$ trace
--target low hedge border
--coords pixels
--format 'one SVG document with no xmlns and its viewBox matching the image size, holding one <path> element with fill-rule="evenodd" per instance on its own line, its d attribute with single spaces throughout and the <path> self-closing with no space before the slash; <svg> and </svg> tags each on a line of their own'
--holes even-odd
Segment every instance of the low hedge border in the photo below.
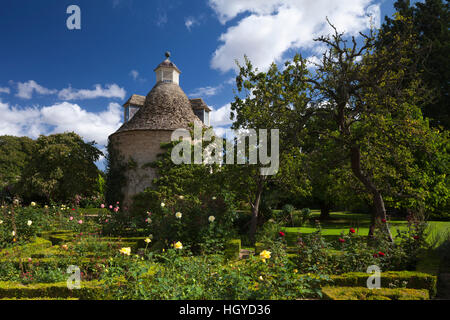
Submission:
<svg viewBox="0 0 450 320">
<path fill-rule="evenodd" d="M 390 271 L 381 273 L 381 284 L 382 288 L 390 288 L 388 284 L 401 285 L 406 281 L 406 288 L 415 289 L 425 289 L 429 291 L 431 297 L 434 297 L 436 293 L 436 288 L 437 278 L 436 276 L 424 273 L 411 271 Z M 347 274 L 335 275 L 330 276 L 333 286 L 342 287 L 367 287 L 367 280 L 370 275 L 366 273 L 345 273 Z"/>
<path fill-rule="evenodd" d="M 0 282 L 0 296 L 2 299 L 6 298 L 23 299 L 36 298 L 51 297 L 52 299 L 59 298 L 77 298 L 83 300 L 90 300 L 99 298 L 103 290 L 99 281 L 92 281 L 90 282 L 81 282 L 81 289 L 75 289 L 71 290 L 67 288 L 67 282 L 61 282 L 49 284 L 42 283 L 25 285 L 15 282 Z"/>
<path fill-rule="evenodd" d="M 429 300 L 430 298 L 428 290 L 424 289 L 413 289 L 399 288 L 389 289 L 385 288 L 379 289 L 370 289 L 362 287 L 335 287 L 327 286 L 322 288 L 322 292 L 325 299 L 332 300 Z"/>
</svg>

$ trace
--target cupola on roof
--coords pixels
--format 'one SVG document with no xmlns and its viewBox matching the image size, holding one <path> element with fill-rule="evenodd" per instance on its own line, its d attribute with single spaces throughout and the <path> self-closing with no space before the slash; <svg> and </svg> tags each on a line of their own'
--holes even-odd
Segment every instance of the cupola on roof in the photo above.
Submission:
<svg viewBox="0 0 450 320">
<path fill-rule="evenodd" d="M 182 73 L 172 61 L 170 61 L 170 52 L 165 52 L 166 59 L 157 66 L 154 71 L 155 71 L 156 75 L 156 81 L 157 83 L 162 82 L 172 82 L 176 84 L 179 84 L 179 75 Z"/>
<path fill-rule="evenodd" d="M 166 52 L 166 60 L 161 63 L 155 70 L 157 77 L 157 82 L 145 98 L 143 105 L 130 120 L 124 123 L 115 133 L 136 130 L 175 130 L 179 128 L 184 128 L 188 129 L 190 123 L 196 123 L 203 127 L 202 121 L 194 113 L 191 102 L 178 84 L 179 69 L 169 59 L 170 53 Z M 128 102 L 134 102 L 138 103 L 143 97 L 136 96 L 131 98 Z M 173 73 L 170 75 L 164 72 Z"/>
</svg>

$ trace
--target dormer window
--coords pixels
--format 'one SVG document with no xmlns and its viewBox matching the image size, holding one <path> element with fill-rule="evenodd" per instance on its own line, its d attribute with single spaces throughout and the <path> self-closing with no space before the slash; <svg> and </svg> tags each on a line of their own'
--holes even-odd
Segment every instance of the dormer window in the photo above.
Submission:
<svg viewBox="0 0 450 320">
<path fill-rule="evenodd" d="M 210 114 L 211 110 L 201 98 L 196 98 L 198 99 L 190 99 L 191 105 L 194 113 L 206 126 L 210 126 Z"/>
<path fill-rule="evenodd" d="M 123 105 L 124 109 L 124 123 L 125 123 L 131 120 L 138 111 L 144 104 L 145 100 L 145 96 L 136 95 L 132 95 L 128 101 Z"/>
</svg>

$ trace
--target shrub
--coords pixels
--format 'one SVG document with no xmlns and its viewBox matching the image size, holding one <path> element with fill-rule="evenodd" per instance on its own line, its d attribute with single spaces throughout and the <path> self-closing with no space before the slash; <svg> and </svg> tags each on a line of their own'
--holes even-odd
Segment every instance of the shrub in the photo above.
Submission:
<svg viewBox="0 0 450 320">
<path fill-rule="evenodd" d="M 0 282 L 0 297 L 5 298 L 37 298 L 41 297 L 64 298 L 95 299 L 99 297 L 101 292 L 101 288 L 100 283 L 95 281 L 89 282 L 81 281 L 81 289 L 68 290 L 66 281 L 63 282 L 48 284 L 43 283 L 37 284 L 24 285 L 19 283 L 7 281 L 9 282 Z"/>
<path fill-rule="evenodd" d="M 362 287 L 327 287 L 322 288 L 323 295 L 326 299 L 335 300 L 429 300 L 429 295 L 427 289 L 370 289 Z"/>
<path fill-rule="evenodd" d="M 136 267 L 133 257 L 127 257 L 131 264 L 127 272 L 122 268 L 106 273 L 104 285 L 110 297 L 116 299 L 155 299 L 210 300 L 221 299 L 225 300 L 248 299 L 291 299 L 320 296 L 320 284 L 326 279 L 322 276 L 300 275 L 295 272 L 292 265 L 286 257 L 268 258 L 265 262 L 259 257 L 253 257 L 227 264 L 223 255 L 193 256 L 184 249 L 180 250 L 170 249 L 166 252 L 159 254 L 150 254 L 150 261 L 146 261 L 140 268 Z M 152 276 L 144 277 L 150 267 L 156 260 L 160 266 Z M 123 275 L 119 285 L 109 288 L 108 283 L 117 283 L 117 275 Z"/>
<path fill-rule="evenodd" d="M 153 240 L 165 243 L 167 248 L 170 244 L 179 241 L 190 245 L 194 253 L 211 253 L 223 250 L 226 241 L 232 238 L 235 234 L 233 227 L 233 223 L 236 216 L 232 195 L 228 193 L 223 193 L 212 196 L 202 196 L 198 197 L 190 196 L 178 196 L 170 199 L 160 198 L 156 192 L 152 191 L 148 191 L 140 195 L 136 199 L 140 199 L 132 209 L 132 215 L 134 219 L 136 227 L 142 227 L 146 235 L 153 235 Z M 144 203 L 148 205 L 146 208 L 141 205 Z"/>
<path fill-rule="evenodd" d="M 405 288 L 416 289 L 426 289 L 432 297 L 436 294 L 436 284 L 437 280 L 436 276 L 418 272 L 408 271 L 389 271 L 381 273 L 381 286 L 388 289 L 397 286 L 404 286 Z M 330 276 L 333 285 L 340 287 L 365 287 L 367 283 L 367 280 L 370 275 L 366 273 L 354 272 L 337 275 Z"/>
</svg>

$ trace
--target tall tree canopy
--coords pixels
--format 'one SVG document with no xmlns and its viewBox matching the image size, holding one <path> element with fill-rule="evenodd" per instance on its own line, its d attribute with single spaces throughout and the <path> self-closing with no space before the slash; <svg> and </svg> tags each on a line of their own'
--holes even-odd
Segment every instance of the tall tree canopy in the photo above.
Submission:
<svg viewBox="0 0 450 320">
<path fill-rule="evenodd" d="M 32 153 L 32 157 L 25 169 L 20 183 L 22 187 L 22 192 L 25 197 L 41 197 L 48 201 L 67 201 L 72 199 L 76 195 L 80 195 L 87 196 L 95 194 L 98 188 L 98 177 L 99 171 L 95 163 L 103 153 L 95 147 L 93 142 L 85 143 L 81 137 L 74 133 L 65 133 L 46 136 L 40 136 L 36 141 Z"/>
<path fill-rule="evenodd" d="M 410 32 L 409 26 L 404 21 L 410 21 L 412 25 L 412 29 L 415 35 L 415 41 L 405 45 L 411 48 L 408 52 L 408 57 L 411 63 L 417 65 L 418 73 L 416 74 L 429 89 L 433 90 L 433 94 L 427 102 L 422 107 L 423 115 L 431 119 L 430 125 L 445 128 L 447 131 L 450 127 L 450 109 L 449 90 L 450 62 L 449 56 L 450 48 L 450 20 L 449 5 L 447 0 L 426 0 L 423 2 L 416 2 L 412 7 L 409 0 L 397 0 L 394 5 L 397 11 L 393 18 L 386 17 L 385 21 L 381 28 L 381 32 L 382 36 L 378 38 L 377 45 L 380 48 L 395 42 L 395 38 L 402 34 Z"/>
<path fill-rule="evenodd" d="M 247 200 L 251 206 L 252 216 L 249 233 L 251 239 L 253 240 L 256 232 L 262 195 L 269 183 L 274 183 L 282 190 L 287 193 L 295 193 L 298 197 L 310 192 L 309 183 L 302 167 L 303 156 L 296 142 L 302 138 L 292 133 L 301 133 L 303 124 L 299 122 L 293 122 L 289 120 L 303 113 L 307 105 L 306 90 L 309 86 L 305 79 L 307 70 L 303 60 L 297 55 L 290 64 L 286 64 L 284 70 L 279 70 L 276 64 L 272 64 L 267 72 L 260 72 L 254 69 L 249 59 L 245 56 L 245 63 L 242 67 L 238 64 L 240 72 L 236 79 L 237 91 L 234 101 L 231 105 L 231 117 L 234 121 L 232 128 L 238 130 L 254 129 L 258 133 L 258 129 L 267 129 L 270 136 L 270 130 L 275 129 L 279 130 L 279 171 L 273 175 L 261 175 L 260 168 L 267 167 L 259 162 L 255 164 L 247 163 L 243 165 L 227 165 L 225 169 L 228 173 L 231 188 L 238 189 L 241 193 L 245 192 L 248 196 Z M 256 149 L 261 148 L 261 139 L 259 135 Z M 271 145 L 269 138 L 269 151 L 272 156 L 274 151 L 270 149 Z"/>
<path fill-rule="evenodd" d="M 431 198 L 448 201 L 448 136 L 430 128 L 427 121 L 423 119 L 420 107 L 429 100 L 430 91 L 416 75 L 421 72 L 410 58 L 411 48 L 415 48 L 416 35 L 410 22 L 405 18 L 405 31 L 395 36 L 384 46 L 375 46 L 377 37 L 371 32 L 360 45 L 354 38 L 347 38 L 333 27 L 334 34 L 316 39 L 328 48 L 312 76 L 307 73 L 304 60 L 297 55 L 293 62 L 287 62 L 283 72 L 276 73 L 274 66 L 266 73 L 255 71 L 249 62 L 240 71 L 237 83 L 239 91 L 243 87 L 249 91 L 244 99 L 237 98 L 231 109 L 238 114 L 234 126 L 243 125 L 249 127 L 255 125 L 279 128 L 286 146 L 296 145 L 312 158 L 318 153 L 325 157 L 324 162 L 336 167 L 334 174 L 346 175 L 350 171 L 359 187 L 354 189 L 364 190 L 374 209 L 370 231 L 371 236 L 378 225 L 392 241 L 386 215 L 386 201 L 395 206 L 405 206 L 418 211 L 426 209 Z M 320 166 L 316 167 L 315 179 L 322 179 Z"/>
<path fill-rule="evenodd" d="M 0 139 L 0 189 L 8 192 L 9 193 L 14 193 L 18 182 L 20 181 L 24 169 L 30 160 L 34 144 L 33 140 L 27 137 L 1 136 Z"/>
</svg>

